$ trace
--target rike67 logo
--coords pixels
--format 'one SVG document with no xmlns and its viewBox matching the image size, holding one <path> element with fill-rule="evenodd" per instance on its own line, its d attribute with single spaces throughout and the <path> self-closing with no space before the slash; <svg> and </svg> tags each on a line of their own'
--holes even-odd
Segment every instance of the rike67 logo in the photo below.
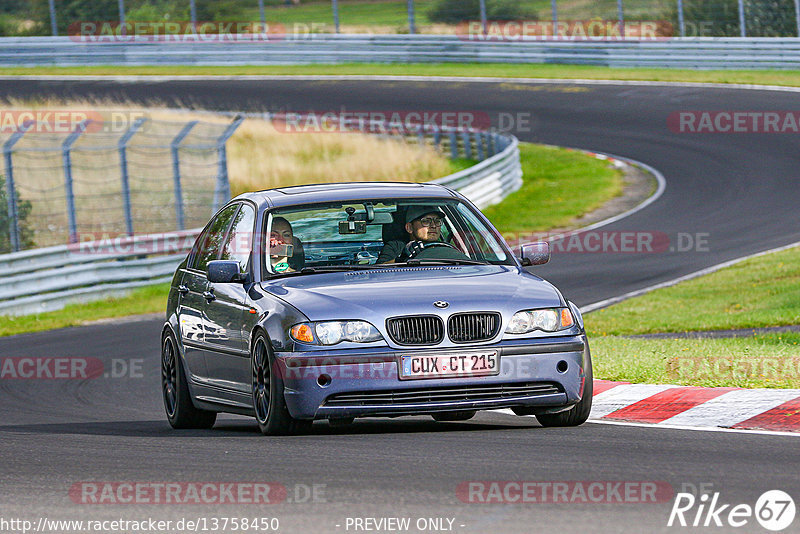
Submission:
<svg viewBox="0 0 800 534">
<path fill-rule="evenodd" d="M 765 529 L 776 532 L 784 530 L 793 524 L 796 512 L 795 504 L 791 496 L 780 490 L 771 490 L 762 494 L 757 500 L 754 507 L 748 504 L 733 504 L 721 502 L 719 491 L 712 494 L 705 493 L 697 497 L 691 493 L 678 493 L 672 508 L 667 525 L 669 527 L 680 525 L 684 527 L 714 527 L 739 528 L 752 523 L 753 518 Z"/>
</svg>

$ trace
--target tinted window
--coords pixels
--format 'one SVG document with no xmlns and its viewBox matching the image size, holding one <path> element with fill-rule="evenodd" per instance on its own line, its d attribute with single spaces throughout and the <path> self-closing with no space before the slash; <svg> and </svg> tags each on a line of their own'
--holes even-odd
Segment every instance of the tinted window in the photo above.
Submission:
<svg viewBox="0 0 800 534">
<path fill-rule="evenodd" d="M 239 208 L 240 204 L 235 204 L 221 211 L 207 228 L 205 232 L 201 235 L 196 246 L 196 252 L 193 262 L 192 268 L 202 271 L 206 271 L 208 262 L 212 261 L 218 258 L 222 242 L 230 225 L 231 221 Z"/>
<path fill-rule="evenodd" d="M 244 273 L 247 272 L 250 252 L 252 247 L 253 229 L 255 218 L 255 211 L 249 204 L 243 204 L 241 209 L 236 215 L 233 221 L 232 226 L 227 239 L 222 249 L 220 259 L 225 260 L 234 260 L 238 262 L 240 266 L 240 272 Z"/>
</svg>

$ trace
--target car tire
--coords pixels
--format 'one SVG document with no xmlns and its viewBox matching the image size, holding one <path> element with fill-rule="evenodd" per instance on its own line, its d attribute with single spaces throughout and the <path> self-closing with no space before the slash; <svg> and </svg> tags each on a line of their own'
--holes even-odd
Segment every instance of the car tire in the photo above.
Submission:
<svg viewBox="0 0 800 534">
<path fill-rule="evenodd" d="M 466 421 L 473 418 L 478 411 L 472 410 L 470 411 L 444 412 L 432 414 L 433 419 L 440 422 L 449 422 Z"/>
<path fill-rule="evenodd" d="M 175 429 L 208 429 L 213 427 L 217 416 L 216 412 L 199 409 L 195 407 L 192 401 L 183 367 L 182 360 L 179 354 L 174 336 L 169 330 L 165 330 L 162 339 L 161 369 L 162 379 L 162 396 L 164 401 L 165 411 L 170 425 Z"/>
<path fill-rule="evenodd" d="M 592 366 L 590 357 L 587 357 L 587 361 L 585 373 L 585 384 L 582 398 L 577 404 L 567 411 L 555 414 L 538 414 L 534 416 L 543 427 L 570 427 L 579 426 L 586 422 L 591 411 L 593 396 L 593 377 Z"/>
<path fill-rule="evenodd" d="M 252 387 L 253 406 L 259 429 L 263 434 L 272 436 L 297 434 L 310 429 L 312 422 L 293 418 L 290 414 L 285 401 L 283 380 L 277 368 L 270 344 L 265 334 L 261 332 L 255 336 L 251 353 Z"/>
</svg>

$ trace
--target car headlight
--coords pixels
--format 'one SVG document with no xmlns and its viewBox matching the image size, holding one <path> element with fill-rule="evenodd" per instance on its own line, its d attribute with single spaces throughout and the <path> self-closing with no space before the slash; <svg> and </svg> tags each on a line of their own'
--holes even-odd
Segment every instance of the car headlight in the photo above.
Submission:
<svg viewBox="0 0 800 534">
<path fill-rule="evenodd" d="M 334 345 L 344 341 L 349 341 L 359 343 L 364 343 L 382 340 L 382 335 L 373 325 L 364 321 L 352 320 L 350 321 L 332 321 L 313 323 L 302 323 L 294 326 L 290 331 L 291 337 L 296 341 L 306 343 L 326 345 Z"/>
<path fill-rule="evenodd" d="M 574 324 L 574 319 L 569 308 L 555 308 L 549 309 L 526 310 L 515 313 L 506 329 L 506 333 L 515 334 L 522 334 L 531 332 L 535 330 L 541 330 L 547 332 L 554 332 L 568 328 Z"/>
</svg>

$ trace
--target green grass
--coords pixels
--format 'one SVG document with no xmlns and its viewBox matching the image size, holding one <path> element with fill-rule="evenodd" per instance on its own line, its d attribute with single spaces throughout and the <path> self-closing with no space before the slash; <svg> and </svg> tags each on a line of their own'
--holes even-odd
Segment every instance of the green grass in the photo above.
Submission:
<svg viewBox="0 0 800 534">
<path fill-rule="evenodd" d="M 451 169 L 451 173 L 456 173 L 460 171 L 464 170 L 476 164 L 478 160 L 474 160 L 463 158 L 454 159 L 449 160 Z"/>
<path fill-rule="evenodd" d="M 800 324 L 800 247 L 751 259 L 711 274 L 625 301 L 611 307 L 587 314 L 586 325 L 591 336 L 626 335 L 660 332 L 673 332 L 764 327 Z"/>
<path fill-rule="evenodd" d="M 169 290 L 169 284 L 160 284 L 136 289 L 124 297 L 101 300 L 83 304 L 71 304 L 60 310 L 44 313 L 16 317 L 6 316 L 0 316 L 0 336 L 7 336 L 16 334 L 36 332 L 79 325 L 101 319 L 125 317 L 133 315 L 163 312 L 166 308 L 167 294 Z"/>
<path fill-rule="evenodd" d="M 402 76 L 507 77 L 557 79 L 598 79 L 712 83 L 728 83 L 787 86 L 800 86 L 800 70 L 694 70 L 643 68 L 615 68 L 594 66 L 521 64 L 507 65 L 473 64 L 339 64 L 335 65 L 259 66 L 112 66 L 80 67 L 28 67 L 0 68 L 0 75 L 222 75 L 230 76 L 245 75 L 361 75 Z"/>
<path fill-rule="evenodd" d="M 510 195 L 500 203 L 482 210 L 510 243 L 529 236 L 531 232 L 543 232 L 556 228 L 568 226 L 577 217 L 593 210 L 622 192 L 622 172 L 604 161 L 595 159 L 582 153 L 559 148 L 520 143 L 520 152 L 524 181 L 523 188 Z M 567 195 L 566 191 L 582 190 L 582 195 Z"/>
<path fill-rule="evenodd" d="M 615 336 L 591 338 L 593 364 L 596 378 L 621 381 L 715 387 L 727 386 L 749 388 L 800 388 L 800 333 L 760 335 L 748 338 L 726 339 L 675 339 L 671 340 L 651 339 L 635 339 Z"/>
</svg>

